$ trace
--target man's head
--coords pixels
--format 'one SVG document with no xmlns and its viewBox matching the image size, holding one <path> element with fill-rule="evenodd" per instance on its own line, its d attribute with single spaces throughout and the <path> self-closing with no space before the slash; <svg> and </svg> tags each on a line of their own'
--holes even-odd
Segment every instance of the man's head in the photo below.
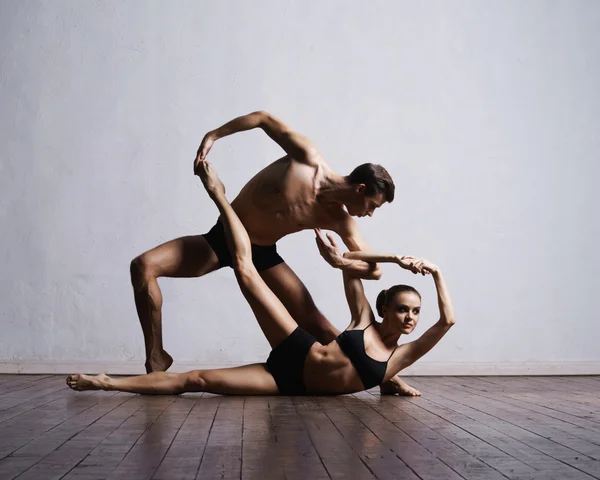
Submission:
<svg viewBox="0 0 600 480">
<path fill-rule="evenodd" d="M 391 177 L 384 167 L 370 163 L 366 163 L 355 168 L 347 178 L 352 190 L 346 201 L 344 202 L 349 214 L 355 216 L 372 216 L 375 209 L 381 206 L 386 202 L 391 203 L 394 198 L 395 186 Z"/>
</svg>

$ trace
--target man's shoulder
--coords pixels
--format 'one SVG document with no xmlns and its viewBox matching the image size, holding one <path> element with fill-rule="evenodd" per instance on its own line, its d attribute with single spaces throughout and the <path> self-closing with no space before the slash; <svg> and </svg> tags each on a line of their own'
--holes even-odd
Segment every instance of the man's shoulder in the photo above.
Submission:
<svg viewBox="0 0 600 480">
<path fill-rule="evenodd" d="M 325 160 L 318 150 L 315 148 L 302 157 L 297 157 L 288 155 L 289 160 L 294 163 L 310 166 L 314 168 L 319 168 L 325 171 L 331 171 L 330 167 Z"/>
</svg>

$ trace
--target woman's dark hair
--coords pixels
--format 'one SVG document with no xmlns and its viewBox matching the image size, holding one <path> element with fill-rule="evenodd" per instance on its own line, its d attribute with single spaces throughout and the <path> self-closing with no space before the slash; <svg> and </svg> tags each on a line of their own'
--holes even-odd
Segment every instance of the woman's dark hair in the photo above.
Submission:
<svg viewBox="0 0 600 480">
<path fill-rule="evenodd" d="M 390 203 L 394 200 L 395 186 L 393 180 L 385 168 L 380 165 L 370 163 L 366 163 L 355 168 L 348 177 L 350 183 L 356 185 L 361 184 L 365 184 L 365 195 L 370 196 L 374 196 L 379 193 L 383 194 L 386 202 Z"/>
<path fill-rule="evenodd" d="M 416 289 L 411 286 L 405 285 L 396 285 L 386 290 L 382 290 L 379 294 L 376 301 L 376 309 L 379 316 L 383 318 L 383 309 L 384 304 L 387 308 L 398 293 L 409 292 L 415 293 L 421 300 L 421 295 Z"/>
</svg>

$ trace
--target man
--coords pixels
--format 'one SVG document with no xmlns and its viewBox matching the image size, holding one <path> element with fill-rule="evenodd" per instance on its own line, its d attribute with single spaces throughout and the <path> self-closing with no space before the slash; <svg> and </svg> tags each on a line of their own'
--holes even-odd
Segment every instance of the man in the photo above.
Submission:
<svg viewBox="0 0 600 480">
<path fill-rule="evenodd" d="M 306 137 L 292 130 L 277 118 L 265 112 L 259 111 L 235 119 L 205 135 L 198 150 L 194 165 L 195 173 L 217 139 L 239 132 L 257 128 L 263 129 L 267 135 L 282 147 L 286 155 L 263 169 L 246 184 L 231 204 L 247 230 L 252 244 L 253 261 L 265 282 L 279 298 L 300 326 L 311 333 L 324 345 L 330 342 L 340 333 L 319 311 L 304 284 L 277 253 L 276 242 L 286 235 L 307 229 L 320 228 L 335 231 L 350 250 L 369 250 L 352 216 L 371 216 L 375 210 L 394 198 L 394 184 L 386 170 L 379 165 L 367 164 L 359 166 L 348 176 L 341 176 L 332 171 L 322 158 L 314 144 Z M 231 260 L 221 224 L 217 221 L 216 225 L 205 235 L 189 236 L 170 241 L 142 254 L 131 262 L 131 274 L 136 306 L 145 339 L 147 372 L 165 371 L 172 365 L 172 357 L 163 349 L 161 315 L 162 297 L 157 281 L 157 277 L 199 277 L 225 266 L 231 266 Z M 364 279 L 378 279 L 382 275 L 378 266 L 355 260 L 345 260 L 354 275 Z M 381 392 L 414 395 L 419 393 L 397 378 L 385 387 Z"/>
</svg>

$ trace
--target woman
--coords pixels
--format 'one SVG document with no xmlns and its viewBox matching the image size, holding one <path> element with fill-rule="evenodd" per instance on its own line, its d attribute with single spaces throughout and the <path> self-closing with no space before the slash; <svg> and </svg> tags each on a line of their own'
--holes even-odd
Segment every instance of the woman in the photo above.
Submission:
<svg viewBox="0 0 600 480">
<path fill-rule="evenodd" d="M 185 373 L 157 372 L 134 377 L 112 378 L 104 374 L 93 376 L 79 374 L 67 376 L 67 383 L 73 390 L 91 390 L 98 389 L 145 394 L 180 394 L 186 392 L 205 392 L 221 394 L 264 395 L 341 394 L 361 391 L 385 382 L 429 351 L 446 333 L 455 321 L 449 294 L 439 268 L 426 260 L 362 252 L 346 252 L 344 257 L 372 262 L 393 262 L 416 273 L 432 274 L 436 285 L 441 316 L 439 321 L 416 341 L 398 346 L 399 335 L 412 332 L 419 320 L 421 301 L 419 293 L 412 287 L 398 285 L 380 293 L 377 300 L 377 311 L 383 319 L 381 323 L 375 322 L 373 313 L 365 296 L 361 280 L 344 273 L 343 277 L 346 296 L 351 312 L 351 320 L 347 329 L 328 345 L 321 345 L 309 334 L 300 328 L 275 295 L 266 285 L 252 263 L 250 242 L 247 232 L 225 197 L 225 188 L 210 164 L 204 161 L 198 173 L 208 193 L 220 211 L 238 283 L 272 349 L 267 362 L 225 369 L 197 370 Z M 317 241 L 321 250 L 337 248 L 331 237 L 326 238 L 317 230 Z"/>
</svg>

